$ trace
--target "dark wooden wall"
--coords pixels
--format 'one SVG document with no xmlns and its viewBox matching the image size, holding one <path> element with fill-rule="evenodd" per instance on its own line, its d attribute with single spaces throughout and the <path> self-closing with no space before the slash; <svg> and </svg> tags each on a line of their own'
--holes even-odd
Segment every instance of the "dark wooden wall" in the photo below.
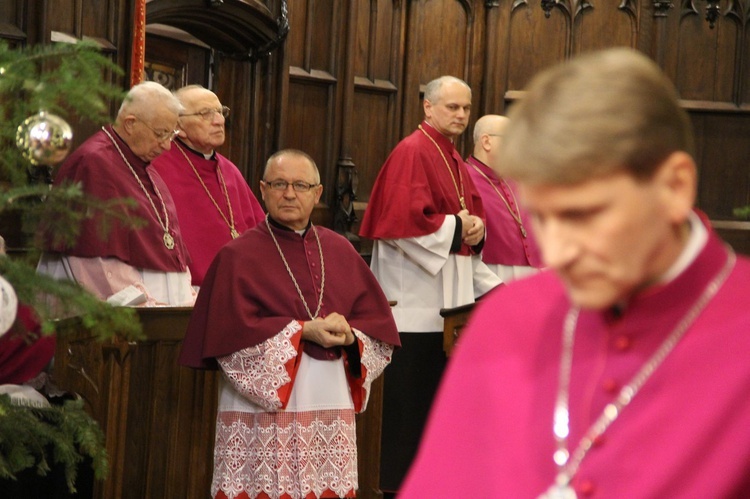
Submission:
<svg viewBox="0 0 750 499">
<path fill-rule="evenodd" d="M 699 204 L 723 235 L 740 250 L 750 254 L 750 223 L 733 217 L 733 209 L 750 203 L 750 0 L 671 0 L 369 0 L 226 0 L 220 3 L 201 0 L 150 0 L 147 21 L 178 25 L 207 43 L 204 79 L 232 109 L 227 141 L 222 152 L 236 162 L 256 191 L 266 157 L 281 147 L 295 147 L 307 151 L 318 161 L 326 191 L 314 215 L 317 222 L 347 232 L 364 254 L 370 249 L 367 241 L 358 242 L 354 235 L 379 168 L 397 142 L 413 130 L 422 118 L 421 90 L 428 81 L 445 73 L 465 78 L 473 90 L 472 123 L 484 113 L 504 113 L 537 71 L 579 53 L 615 45 L 637 48 L 658 62 L 674 82 L 695 126 L 700 173 Z M 128 72 L 134 0 L 5 0 L 0 3 L 0 36 L 17 44 L 46 43 L 63 37 L 92 38 Z M 260 17 L 266 27 L 288 20 L 288 30 L 268 52 L 238 51 L 198 24 L 225 23 L 234 16 Z M 189 9 L 206 9 L 199 22 L 181 19 Z M 85 123 L 77 128 L 76 143 L 95 130 Z M 457 144 L 465 156 L 471 149 L 469 132 Z M 243 34 L 241 42 L 252 44 L 254 39 L 228 27 L 223 32 Z M 161 42 L 152 36 L 148 44 Z M 117 81 L 125 88 L 127 78 Z"/>
</svg>

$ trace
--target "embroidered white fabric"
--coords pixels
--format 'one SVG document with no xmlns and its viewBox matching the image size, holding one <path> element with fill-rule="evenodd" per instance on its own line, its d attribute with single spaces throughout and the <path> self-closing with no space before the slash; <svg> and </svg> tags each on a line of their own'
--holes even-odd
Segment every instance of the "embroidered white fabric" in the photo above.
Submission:
<svg viewBox="0 0 750 499">
<path fill-rule="evenodd" d="M 263 492 L 273 499 L 286 494 L 293 498 L 303 498 L 312 492 L 317 498 L 328 488 L 341 497 L 357 488 L 357 456 L 355 419 L 352 400 L 342 359 L 331 361 L 314 360 L 303 352 L 295 381 L 289 377 L 284 364 L 298 354 L 290 339 L 301 330 L 299 323 L 293 321 L 278 334 L 261 344 L 218 359 L 225 376 L 221 383 L 214 458 L 215 468 L 211 491 L 214 497 L 220 489 L 229 499 L 233 499 L 243 492 L 253 499 Z M 363 344 L 362 364 L 367 371 L 363 385 L 366 400 L 372 382 L 383 370 L 390 360 L 393 347 L 354 330 L 355 335 Z M 295 382 L 286 410 L 282 410 L 278 390 L 288 382 Z"/>
</svg>

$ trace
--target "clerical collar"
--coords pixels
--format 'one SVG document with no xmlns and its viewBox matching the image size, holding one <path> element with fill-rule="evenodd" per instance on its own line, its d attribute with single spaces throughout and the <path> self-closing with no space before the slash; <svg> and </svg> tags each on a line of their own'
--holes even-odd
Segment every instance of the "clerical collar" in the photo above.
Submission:
<svg viewBox="0 0 750 499">
<path fill-rule="evenodd" d="M 666 272 L 653 284 L 664 285 L 670 282 L 676 278 L 692 264 L 698 256 L 708 241 L 708 231 L 695 212 L 691 212 L 688 219 L 690 233 L 686 244 L 679 256 Z M 621 318 L 627 308 L 627 302 L 621 302 L 610 307 L 609 311 L 615 319 Z"/>
<path fill-rule="evenodd" d="M 685 270 L 697 257 L 706 244 L 708 239 L 708 231 L 700 219 L 695 212 L 691 211 L 688 220 L 690 228 L 690 234 L 687 243 L 678 258 L 656 283 L 665 284 L 673 280 Z"/>
<path fill-rule="evenodd" d="M 216 152 L 215 150 L 210 153 L 212 154 L 207 154 L 197 151 L 189 146 L 182 140 L 178 137 L 177 136 L 177 141 L 186 149 L 196 155 L 201 156 L 205 159 L 207 160 L 211 160 L 215 159 Z"/>
<path fill-rule="evenodd" d="M 311 226 L 313 221 L 309 220 L 307 225 L 304 229 L 298 230 L 294 230 L 278 222 L 269 215 L 268 214 L 268 219 L 271 225 L 278 229 L 291 232 L 295 232 L 301 236 L 305 237 L 304 236 Z"/>
</svg>

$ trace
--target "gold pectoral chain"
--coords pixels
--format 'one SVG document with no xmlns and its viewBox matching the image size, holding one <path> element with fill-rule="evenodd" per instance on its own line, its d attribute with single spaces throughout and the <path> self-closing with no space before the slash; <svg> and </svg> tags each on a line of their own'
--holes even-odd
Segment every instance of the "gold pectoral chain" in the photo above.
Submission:
<svg viewBox="0 0 750 499">
<path fill-rule="evenodd" d="M 235 226 L 235 222 L 227 187 L 220 167 L 217 160 L 217 170 L 220 187 L 224 195 L 228 207 L 229 219 L 225 216 L 214 197 L 211 194 L 196 168 L 182 147 L 177 144 L 174 144 L 180 151 L 192 169 L 209 198 L 218 211 L 220 215 L 230 229 L 230 236 L 234 239 L 240 236 Z"/>
<path fill-rule="evenodd" d="M 487 181 L 504 203 L 508 211 L 517 224 L 524 239 L 527 237 L 527 233 L 520 215 L 520 210 L 515 195 L 509 185 L 503 178 L 499 180 L 504 183 L 510 192 L 513 199 L 513 205 L 517 211 L 514 211 L 506 198 L 494 184 L 490 178 L 475 165 L 469 164 Z"/>
<path fill-rule="evenodd" d="M 450 175 L 459 200 L 460 205 L 462 209 L 466 210 L 467 208 L 465 201 L 464 184 L 460 167 L 458 168 L 459 182 L 457 183 L 455 176 L 449 163 L 442 150 L 435 140 L 428 134 L 420 124 L 418 127 L 421 132 L 430 140 L 437 149 Z M 460 188 L 458 187 L 460 182 Z"/>
<path fill-rule="evenodd" d="M 310 319 L 315 320 L 320 312 L 322 306 L 325 284 L 325 265 L 323 256 L 322 247 L 317 230 L 312 223 L 310 229 L 312 230 L 317 242 L 319 253 L 321 268 L 321 283 L 317 306 L 316 310 L 314 314 L 310 311 L 308 304 L 293 273 L 277 240 L 275 236 L 272 228 L 269 222 L 268 216 L 266 216 L 265 223 L 268 230 L 287 272 Z"/>
<path fill-rule="evenodd" d="M 160 225 L 164 232 L 163 237 L 163 242 L 166 248 L 172 250 L 175 245 L 174 237 L 169 233 L 169 220 L 165 202 L 156 184 L 152 182 L 153 189 L 161 203 L 164 215 L 163 221 L 151 196 L 140 179 L 132 166 L 127 159 L 114 138 L 104 126 L 102 129 L 109 138 L 119 153 L 125 164 L 126 164 L 149 201 Z"/>
</svg>

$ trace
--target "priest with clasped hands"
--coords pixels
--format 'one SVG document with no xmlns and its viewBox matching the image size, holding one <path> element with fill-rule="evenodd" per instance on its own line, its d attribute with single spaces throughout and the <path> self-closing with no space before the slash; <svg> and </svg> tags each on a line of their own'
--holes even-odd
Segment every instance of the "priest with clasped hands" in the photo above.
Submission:
<svg viewBox="0 0 750 499">
<path fill-rule="evenodd" d="M 288 149 L 277 152 L 268 159 L 260 186 L 268 215 L 265 220 L 222 248 L 206 273 L 184 341 L 180 363 L 193 368 L 220 369 L 225 375 L 221 377 L 211 493 L 214 499 L 353 497 L 358 489 L 355 414 L 366 409 L 371 383 L 390 362 L 394 348 L 400 345 L 389 304 L 365 262 L 345 238 L 328 229 L 314 225 L 309 218 L 323 191 L 317 167 L 310 156 L 301 151 Z"/>
</svg>

